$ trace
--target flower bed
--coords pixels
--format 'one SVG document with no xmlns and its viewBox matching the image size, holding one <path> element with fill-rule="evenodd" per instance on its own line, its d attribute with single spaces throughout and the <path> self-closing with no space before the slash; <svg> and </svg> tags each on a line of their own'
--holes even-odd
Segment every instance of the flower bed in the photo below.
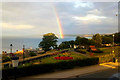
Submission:
<svg viewBox="0 0 120 80">
<path fill-rule="evenodd" d="M 72 60 L 73 58 L 74 57 L 63 56 L 61 57 L 56 57 L 53 59 L 65 60 Z"/>
</svg>

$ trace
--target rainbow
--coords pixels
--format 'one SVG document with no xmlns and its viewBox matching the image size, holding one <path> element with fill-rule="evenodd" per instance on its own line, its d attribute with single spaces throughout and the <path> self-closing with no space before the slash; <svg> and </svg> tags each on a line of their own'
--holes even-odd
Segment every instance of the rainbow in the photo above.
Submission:
<svg viewBox="0 0 120 80">
<path fill-rule="evenodd" d="M 62 30 L 62 25 L 60 21 L 60 19 L 57 13 L 57 11 L 54 6 L 54 9 L 56 17 L 57 22 L 59 27 L 60 37 L 63 38 L 64 38 L 63 29 Z"/>
</svg>

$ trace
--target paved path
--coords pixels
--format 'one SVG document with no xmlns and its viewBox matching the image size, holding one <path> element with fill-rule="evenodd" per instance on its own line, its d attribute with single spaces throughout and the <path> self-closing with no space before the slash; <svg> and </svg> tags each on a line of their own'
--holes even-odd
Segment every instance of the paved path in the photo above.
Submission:
<svg viewBox="0 0 120 80">
<path fill-rule="evenodd" d="M 73 53 L 82 55 L 88 57 L 90 57 L 90 55 L 81 53 L 80 52 L 72 51 L 71 52 Z"/>
<path fill-rule="evenodd" d="M 23 80 L 24 80 L 28 78 L 69 78 L 74 76 L 86 74 L 95 72 L 103 70 L 112 69 L 114 69 L 118 67 L 118 63 L 107 63 L 105 64 L 104 62 L 104 65 L 94 65 L 86 67 L 81 67 L 68 70 L 67 70 L 56 72 L 44 74 L 35 75 L 21 78 L 18 79 Z M 107 66 L 105 65 L 109 65 L 109 67 Z M 110 66 L 111 64 L 111 68 Z"/>
<path fill-rule="evenodd" d="M 24 57 L 24 61 L 31 60 L 29 59 L 33 59 L 47 55 L 50 55 L 54 53 L 55 54 L 60 53 L 60 51 L 56 51 L 52 52 L 48 52 L 44 54 L 40 54 L 36 56 L 25 58 Z M 9 60 L 8 62 L 0 63 L 1 66 L 2 64 L 2 68 L 4 68 L 4 64 L 12 64 L 11 60 L 10 62 Z M 19 59 L 19 62 L 23 62 L 23 59 Z"/>
</svg>

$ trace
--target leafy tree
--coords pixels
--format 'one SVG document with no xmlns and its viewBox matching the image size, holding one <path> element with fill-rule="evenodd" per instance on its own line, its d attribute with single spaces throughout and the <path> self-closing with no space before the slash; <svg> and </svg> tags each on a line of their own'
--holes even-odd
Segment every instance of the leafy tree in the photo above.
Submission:
<svg viewBox="0 0 120 80">
<path fill-rule="evenodd" d="M 80 45 L 80 38 L 82 37 L 78 36 L 77 36 L 75 40 L 75 45 Z"/>
<path fill-rule="evenodd" d="M 74 48 L 74 44 L 75 44 L 74 40 L 70 40 L 72 41 L 69 41 L 69 45 L 70 44 L 72 48 Z"/>
<path fill-rule="evenodd" d="M 84 37 L 80 39 L 80 44 L 86 46 L 88 45 L 88 39 Z"/>
<path fill-rule="evenodd" d="M 120 32 L 113 34 L 115 35 L 114 38 L 114 42 L 116 43 L 120 43 Z"/>
<path fill-rule="evenodd" d="M 92 39 L 95 40 L 96 46 L 97 47 L 101 47 L 102 43 L 102 39 L 100 35 L 101 34 L 96 34 L 94 35 L 93 35 Z"/>
<path fill-rule="evenodd" d="M 69 41 L 66 41 L 62 42 L 59 46 L 60 49 L 65 49 L 70 48 L 70 44 Z"/>
<path fill-rule="evenodd" d="M 120 39 L 119 41 L 120 37 L 120 32 L 116 32 L 118 33 L 114 33 L 114 42 L 116 43 L 120 43 Z M 106 35 L 104 36 L 109 37 L 113 39 L 113 34 L 111 35 Z"/>
<path fill-rule="evenodd" d="M 57 39 L 58 39 L 55 35 L 54 33 L 46 33 L 48 34 L 44 34 L 41 42 L 39 43 L 39 47 L 40 47 L 44 48 L 42 49 L 46 51 L 45 52 L 50 50 L 51 48 L 55 49 L 57 45 Z"/>
<path fill-rule="evenodd" d="M 95 45 L 95 40 L 91 39 L 89 39 L 88 42 L 89 45 Z"/>
<path fill-rule="evenodd" d="M 76 45 L 80 45 L 87 46 L 88 44 L 88 39 L 86 38 L 77 36 L 75 42 Z"/>
<path fill-rule="evenodd" d="M 113 38 L 109 36 L 102 36 L 102 44 L 109 44 L 113 42 Z"/>
</svg>

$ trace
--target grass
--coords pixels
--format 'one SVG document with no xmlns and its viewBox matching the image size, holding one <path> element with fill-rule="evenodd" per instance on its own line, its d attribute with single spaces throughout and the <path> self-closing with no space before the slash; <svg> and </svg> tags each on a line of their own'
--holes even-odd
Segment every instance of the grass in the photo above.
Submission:
<svg viewBox="0 0 120 80">
<path fill-rule="evenodd" d="M 114 47 L 108 47 L 98 48 L 102 51 L 104 52 L 102 53 L 94 53 L 94 56 L 92 57 L 97 56 L 101 56 L 106 55 L 112 53 L 113 49 L 114 51 L 114 53 L 118 53 L 118 50 L 120 50 L 120 46 L 115 46 L 117 47 L 112 48 Z M 81 49 L 81 50 L 86 52 L 87 56 L 88 55 L 91 53 L 92 53 L 94 52 L 89 52 L 85 49 Z"/>
<path fill-rule="evenodd" d="M 73 51 L 69 51 L 65 53 L 61 54 L 59 54 L 55 56 L 48 57 L 40 60 L 35 60 L 29 63 L 26 63 L 25 66 L 33 65 L 33 63 L 40 62 L 41 61 L 40 65 L 41 64 L 46 64 L 53 63 L 57 63 L 65 60 L 58 60 L 54 59 L 54 57 L 63 56 L 69 56 L 74 58 L 72 59 L 83 59 L 88 58 L 89 53 L 92 53 L 85 50 L 87 49 L 81 49 L 87 52 L 86 54 L 88 54 L 86 56 L 81 54 L 78 54 Z M 93 53 L 95 54 L 91 57 L 102 56 L 108 54 L 110 54 L 112 52 L 113 48 L 109 47 L 106 47 L 102 48 L 98 48 L 104 52 L 102 53 Z M 114 49 L 116 54 L 118 51 L 119 48 L 120 50 L 120 46 L 116 46 Z M 50 53 L 48 52 L 50 54 L 55 51 L 50 51 Z M 66 60 L 64 61 L 68 61 L 70 60 Z M 109 55 L 109 57 L 110 57 L 110 56 Z"/>
<path fill-rule="evenodd" d="M 55 56 L 49 57 L 41 60 L 43 64 L 44 63 L 56 63 L 61 61 L 65 61 L 63 60 L 58 60 L 54 59 L 54 57 L 63 56 L 69 56 L 74 58 L 72 59 L 79 59 L 77 58 L 82 59 L 86 58 L 88 57 L 78 54 L 76 54 L 72 52 L 69 52 L 61 54 Z M 68 59 L 67 61 L 69 61 Z"/>
<path fill-rule="evenodd" d="M 29 63 L 26 63 L 25 66 L 34 65 L 33 63 L 39 62 L 41 63 L 39 64 L 47 64 L 52 63 L 56 63 L 64 61 L 70 61 L 68 60 L 58 60 L 53 58 L 61 56 L 66 56 L 73 57 L 74 61 L 76 59 L 83 59 L 88 58 L 86 56 L 79 54 L 77 54 L 71 51 L 67 52 L 62 54 L 60 54 L 53 56 L 49 57 L 39 60 L 35 60 Z M 42 62 L 40 62 L 40 61 L 41 61 Z M 21 66 L 20 65 L 20 67 L 21 67 Z"/>
<path fill-rule="evenodd" d="M 114 47 L 110 47 L 98 48 L 104 52 L 102 53 L 95 53 L 95 56 L 100 56 L 112 53 L 113 49 L 114 51 L 114 53 L 118 53 L 118 49 L 120 49 L 120 46 L 115 46 L 117 47 L 112 48 Z"/>
</svg>

